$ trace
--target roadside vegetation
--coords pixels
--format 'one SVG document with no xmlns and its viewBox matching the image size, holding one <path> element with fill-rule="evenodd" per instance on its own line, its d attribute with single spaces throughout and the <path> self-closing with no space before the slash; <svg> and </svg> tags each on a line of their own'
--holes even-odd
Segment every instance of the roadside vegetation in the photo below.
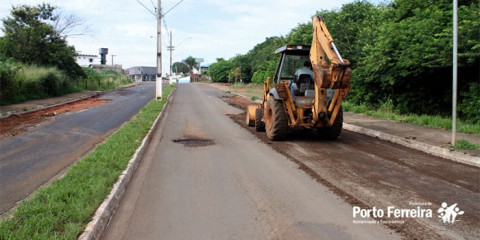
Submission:
<svg viewBox="0 0 480 240">
<path fill-rule="evenodd" d="M 477 145 L 469 142 L 465 140 L 458 140 L 456 145 L 451 147 L 458 150 L 480 150 L 480 145 Z"/>
<path fill-rule="evenodd" d="M 412 113 L 408 114 L 403 114 L 396 110 L 395 109 L 391 102 L 384 103 L 379 106 L 375 107 L 369 106 L 365 104 L 357 105 L 352 104 L 349 100 L 342 102 L 342 106 L 345 111 L 364 114 L 370 116 L 402 122 L 412 123 L 423 126 L 448 130 L 451 130 L 452 124 L 451 118 L 444 116 L 438 115 L 416 114 Z M 460 132 L 472 134 L 476 134 L 480 135 L 480 124 L 476 124 L 460 120 L 461 121 L 457 121 L 457 131 Z"/>
<path fill-rule="evenodd" d="M 2 19 L 3 26 L 2 30 L 4 34 L 0 39 L 0 106 L 30 100 L 58 96 L 74 92 L 89 90 L 104 90 L 113 88 L 119 85 L 129 83 L 128 78 L 122 73 L 110 71 L 98 73 L 89 68 L 82 68 L 75 62 L 76 50 L 67 44 L 68 30 L 78 24 L 73 16 L 62 18 L 56 8 L 47 4 L 42 4 L 35 6 L 14 6 L 11 11 L 11 15 Z"/>
<path fill-rule="evenodd" d="M 348 98 L 349 102 L 360 107 L 369 106 L 373 109 L 381 107 L 387 101 L 394 112 L 407 116 L 415 115 L 422 116 L 430 115 L 447 119 L 451 112 L 452 100 L 452 2 L 447 0 L 434 1 L 414 0 L 391 0 L 378 5 L 358 0 L 335 10 L 319 10 L 316 14 L 324 18 L 337 47 L 343 57 L 350 60 L 353 69 L 350 92 Z M 459 18 L 458 67 L 458 114 L 462 122 L 477 128 L 480 123 L 480 67 L 480 61 L 480 7 L 477 0 L 459 1 L 458 14 Z M 305 23 L 301 23 L 284 36 L 273 36 L 267 38 L 245 54 L 240 54 L 230 59 L 219 58 L 216 63 L 210 65 L 209 72 L 212 81 L 236 83 L 240 74 L 242 81 L 261 84 L 269 77 L 273 77 L 279 59 L 274 53 L 277 48 L 287 44 L 297 44 L 310 45 L 313 33 L 311 19 L 305 17 Z M 446 123 L 441 123 L 439 127 L 448 128 Z M 421 116 L 422 121 L 430 121 Z"/>
<path fill-rule="evenodd" d="M 164 97 L 161 101 L 153 100 L 142 109 L 139 113 L 101 144 L 89 155 L 75 163 L 62 178 L 55 181 L 50 185 L 37 191 L 31 199 L 23 201 L 15 210 L 11 217 L 7 218 L 0 222 L 0 239 L 76 239 L 83 231 L 98 207 L 111 190 L 114 184 L 139 146 L 163 107 L 174 86 L 170 85 L 163 92 Z"/>
<path fill-rule="evenodd" d="M 97 72 L 90 68 L 82 68 L 85 77 L 70 78 L 65 72 L 60 70 L 56 67 L 50 66 L 25 65 L 10 59 L 6 61 L 0 61 L 0 73 L 3 79 L 2 83 L 0 105 L 6 105 L 25 101 L 45 98 L 59 96 L 70 93 L 91 90 L 104 90 L 113 89 L 117 86 L 127 84 L 131 82 L 125 74 L 109 70 L 105 70 L 101 72 Z"/>
</svg>

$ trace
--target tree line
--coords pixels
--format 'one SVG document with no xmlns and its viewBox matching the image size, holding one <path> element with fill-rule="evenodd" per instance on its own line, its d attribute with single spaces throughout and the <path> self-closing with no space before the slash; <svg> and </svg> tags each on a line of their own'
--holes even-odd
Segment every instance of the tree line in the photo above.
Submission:
<svg viewBox="0 0 480 240">
<path fill-rule="evenodd" d="M 348 99 L 351 103 L 375 106 L 387 103 L 393 105 L 396 111 L 407 113 L 446 114 L 451 113 L 452 85 L 452 20 L 453 8 L 451 0 L 428 1 L 422 0 L 394 0 L 388 3 L 375 5 L 366 1 L 357 1 L 343 5 L 340 9 L 318 11 L 316 15 L 324 18 L 336 45 L 343 57 L 350 60 L 353 70 L 351 83 L 352 87 Z M 460 0 L 458 11 L 458 68 L 459 114 L 465 120 L 480 123 L 480 17 L 480 4 L 475 0 Z M 311 22 L 299 24 L 285 36 L 273 36 L 258 44 L 246 54 L 240 54 L 228 60 L 220 58 L 210 66 L 209 73 L 212 80 L 218 82 L 234 81 L 236 70 L 241 69 L 240 75 L 244 82 L 263 83 L 267 77 L 273 77 L 279 58 L 273 54 L 276 49 L 287 44 L 311 44 L 313 31 Z"/>
</svg>

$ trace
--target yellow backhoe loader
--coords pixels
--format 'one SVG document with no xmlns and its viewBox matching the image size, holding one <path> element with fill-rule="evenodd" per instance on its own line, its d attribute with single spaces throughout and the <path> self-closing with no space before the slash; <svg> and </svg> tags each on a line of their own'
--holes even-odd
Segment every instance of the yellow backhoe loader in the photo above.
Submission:
<svg viewBox="0 0 480 240">
<path fill-rule="evenodd" d="M 317 129 L 318 135 L 326 139 L 334 140 L 340 135 L 343 124 L 343 114 L 341 106 L 342 101 L 348 94 L 350 87 L 351 70 L 349 61 L 341 57 L 326 26 L 323 17 L 313 17 L 313 37 L 311 46 L 299 45 L 287 45 L 276 50 L 275 54 L 282 54 L 274 78 L 273 89 L 271 85 L 271 79 L 267 78 L 265 83 L 263 100 L 261 104 L 248 106 L 246 124 L 250 126 L 255 126 L 256 131 L 266 131 L 267 137 L 272 140 L 279 140 L 284 139 L 288 136 L 290 128 L 298 128 Z"/>
</svg>

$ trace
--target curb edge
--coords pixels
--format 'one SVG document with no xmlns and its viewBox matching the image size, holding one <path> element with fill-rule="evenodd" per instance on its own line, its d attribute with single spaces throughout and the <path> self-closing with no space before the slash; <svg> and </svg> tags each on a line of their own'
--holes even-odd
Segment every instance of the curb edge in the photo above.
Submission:
<svg viewBox="0 0 480 240">
<path fill-rule="evenodd" d="M 448 159 L 457 162 L 477 167 L 480 167 L 480 158 L 464 154 L 454 151 L 436 146 L 431 145 L 421 142 L 411 140 L 389 134 L 366 128 L 350 124 L 344 122 L 342 127 L 346 130 L 377 138 L 404 146 L 410 148 L 424 152 L 431 155 Z"/>
<path fill-rule="evenodd" d="M 113 186 L 109 194 L 96 210 L 94 215 L 81 234 L 77 239 L 80 240 L 95 240 L 100 238 L 108 225 L 112 216 L 115 212 L 124 193 L 127 185 L 131 179 L 152 137 L 153 133 L 157 128 L 165 113 L 165 109 L 167 109 L 167 105 L 170 104 L 172 98 L 176 90 L 176 86 L 169 96 L 162 110 L 157 117 L 149 131 L 142 141 L 142 143 L 138 148 L 128 163 L 126 168 L 119 177 L 117 181 Z"/>
</svg>

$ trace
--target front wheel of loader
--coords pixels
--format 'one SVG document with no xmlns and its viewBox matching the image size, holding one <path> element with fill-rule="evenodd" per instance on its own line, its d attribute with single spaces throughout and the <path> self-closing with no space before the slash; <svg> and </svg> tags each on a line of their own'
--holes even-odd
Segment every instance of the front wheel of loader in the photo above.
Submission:
<svg viewBox="0 0 480 240">
<path fill-rule="evenodd" d="M 264 109 L 262 108 L 257 108 L 255 111 L 255 130 L 258 132 L 264 132 L 265 130 L 265 124 L 262 120 L 264 113 Z"/>
<path fill-rule="evenodd" d="M 271 140 L 280 140 L 285 139 L 288 133 L 288 121 L 287 116 L 284 109 L 283 104 L 280 100 L 276 100 L 274 97 L 270 97 L 267 102 L 266 107 L 265 114 L 266 125 L 265 123 L 265 128 L 267 136 Z"/>
<path fill-rule="evenodd" d="M 331 127 L 319 128 L 318 131 L 318 135 L 322 138 L 328 140 L 334 140 L 338 138 L 338 137 L 341 133 L 343 126 L 343 111 L 341 107 L 334 122 L 332 126 Z"/>
</svg>

